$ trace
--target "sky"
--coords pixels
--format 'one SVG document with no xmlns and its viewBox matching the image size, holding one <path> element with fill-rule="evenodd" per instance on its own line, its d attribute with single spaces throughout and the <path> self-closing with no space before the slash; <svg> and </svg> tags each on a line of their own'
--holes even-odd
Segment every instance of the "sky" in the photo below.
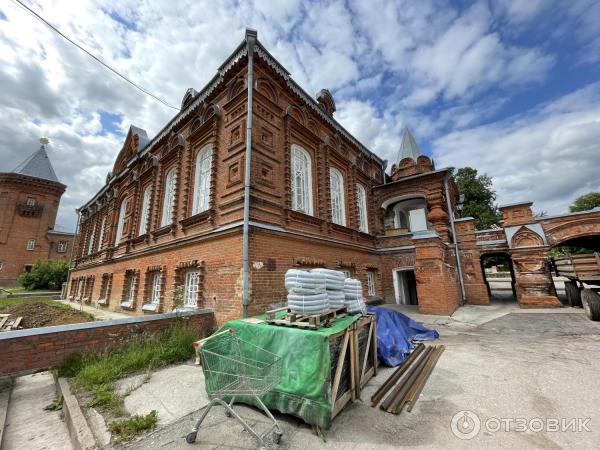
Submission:
<svg viewBox="0 0 600 450">
<path fill-rule="evenodd" d="M 600 2 L 593 0 L 494 0 L 484 1 L 392 0 L 298 1 L 274 0 L 234 1 L 230 0 L 150 1 L 120 0 L 24 1 L 57 28 L 149 91 L 177 106 L 189 86 L 199 90 L 214 76 L 219 66 L 243 39 L 246 26 L 257 29 L 259 39 L 307 92 L 315 94 L 324 87 L 331 91 L 337 106 L 336 119 L 365 145 L 391 164 L 396 161 L 403 130 L 409 126 L 423 152 L 433 157 L 437 167 L 473 167 L 492 177 L 499 204 L 531 200 L 537 213 L 562 214 L 577 196 L 600 189 Z M 0 171 L 10 171 L 37 148 L 40 136 L 50 139 L 48 151 L 59 179 L 67 185 L 56 224 L 62 229 L 75 229 L 77 209 L 102 188 L 131 123 L 146 130 L 151 139 L 176 112 L 142 93 L 72 46 L 11 0 L 0 0 Z"/>
</svg>

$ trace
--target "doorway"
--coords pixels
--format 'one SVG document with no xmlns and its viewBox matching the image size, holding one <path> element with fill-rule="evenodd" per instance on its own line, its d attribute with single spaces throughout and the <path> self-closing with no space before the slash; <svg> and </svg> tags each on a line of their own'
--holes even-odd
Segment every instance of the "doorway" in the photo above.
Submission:
<svg viewBox="0 0 600 450">
<path fill-rule="evenodd" d="M 484 275 L 485 281 L 489 296 L 492 301 L 507 302 L 511 302 L 516 301 L 516 281 L 511 256 L 507 253 L 499 252 L 485 254 L 481 256 L 481 268 Z"/>
<path fill-rule="evenodd" d="M 416 279 L 414 269 L 410 268 L 395 269 L 393 272 L 396 303 L 406 305 L 418 305 L 418 300 L 416 284 Z"/>
</svg>

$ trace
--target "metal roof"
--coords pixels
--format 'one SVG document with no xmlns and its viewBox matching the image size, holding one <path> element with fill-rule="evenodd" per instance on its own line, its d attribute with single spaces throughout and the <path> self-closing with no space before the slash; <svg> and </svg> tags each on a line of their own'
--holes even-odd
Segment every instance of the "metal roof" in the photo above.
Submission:
<svg viewBox="0 0 600 450">
<path fill-rule="evenodd" d="M 421 151 L 408 127 L 405 130 L 400 147 L 397 160 L 397 164 L 405 158 L 411 158 L 415 160 L 421 155 Z"/>
<path fill-rule="evenodd" d="M 43 144 L 39 149 L 31 155 L 14 169 L 12 173 L 20 174 L 42 179 L 59 182 Z"/>
</svg>

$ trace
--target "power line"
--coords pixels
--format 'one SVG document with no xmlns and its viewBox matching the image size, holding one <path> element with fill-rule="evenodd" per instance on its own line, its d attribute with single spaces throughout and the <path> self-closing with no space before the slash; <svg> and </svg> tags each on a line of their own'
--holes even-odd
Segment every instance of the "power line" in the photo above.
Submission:
<svg viewBox="0 0 600 450">
<path fill-rule="evenodd" d="M 148 91 L 109 65 L 64 34 L 58 29 L 37 13 L 19 0 L 12 0 L 27 11 L 63 38 L 76 47 L 121 78 L 145 94 L 151 97 L 168 107 L 178 111 L 181 109 L 174 106 L 157 96 Z"/>
</svg>

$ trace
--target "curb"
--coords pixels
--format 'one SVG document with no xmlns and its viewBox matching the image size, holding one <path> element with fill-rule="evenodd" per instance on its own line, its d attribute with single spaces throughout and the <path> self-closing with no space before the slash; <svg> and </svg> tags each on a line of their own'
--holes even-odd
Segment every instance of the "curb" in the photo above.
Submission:
<svg viewBox="0 0 600 450">
<path fill-rule="evenodd" d="M 94 436 L 90 428 L 78 402 L 74 395 L 70 392 L 70 387 L 66 378 L 58 378 L 57 376 L 56 381 L 57 393 L 63 396 L 63 410 L 65 422 L 68 428 L 69 433 L 72 445 L 77 450 L 94 450 L 99 448 L 96 443 Z"/>
<path fill-rule="evenodd" d="M 8 381 L 4 383 L 0 380 L 0 448 L 2 448 L 2 439 L 4 434 L 4 430 L 12 391 L 12 380 L 8 380 Z"/>
</svg>

